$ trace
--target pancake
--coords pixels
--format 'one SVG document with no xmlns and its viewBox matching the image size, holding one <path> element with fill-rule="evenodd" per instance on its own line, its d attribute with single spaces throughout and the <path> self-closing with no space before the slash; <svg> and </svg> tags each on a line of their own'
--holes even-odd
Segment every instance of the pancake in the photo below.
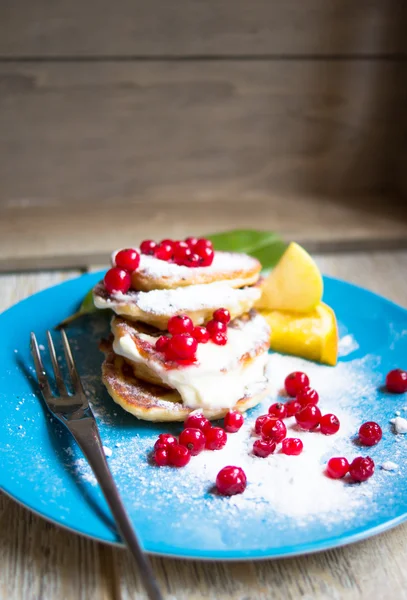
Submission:
<svg viewBox="0 0 407 600">
<path fill-rule="evenodd" d="M 207 267 L 197 267 L 191 268 L 160 260 L 152 256 L 141 254 L 139 267 L 132 274 L 132 289 L 139 291 L 148 291 L 162 289 L 170 289 L 201 284 L 207 284 L 222 281 L 234 288 L 239 288 L 252 285 L 257 282 L 261 268 L 260 262 L 256 259 L 245 254 L 237 253 L 215 252 L 214 259 L 212 265 Z"/>
<path fill-rule="evenodd" d="M 105 345 L 106 356 L 102 366 L 102 379 L 111 398 L 124 409 L 139 419 L 157 422 L 182 422 L 194 410 L 185 406 L 178 392 L 145 382 L 136 377 L 123 358 L 114 354 L 109 347 Z M 257 405 L 267 396 L 268 390 L 269 373 L 267 368 L 263 382 L 255 383 L 247 389 L 246 395 L 237 401 L 233 408 L 238 411 L 243 412 Z M 210 419 L 223 418 L 229 409 L 202 409 L 203 414 Z"/>
<path fill-rule="evenodd" d="M 216 282 L 203 285 L 190 286 L 166 290 L 160 289 L 147 292 L 137 291 L 131 291 L 124 293 L 108 294 L 102 282 L 98 282 L 93 291 L 93 297 L 95 306 L 100 309 L 110 308 L 118 315 L 123 316 L 132 321 L 141 321 L 162 330 L 166 330 L 170 318 L 178 314 L 188 315 L 197 326 L 211 319 L 214 311 L 221 306 L 229 310 L 232 319 L 249 311 L 260 297 L 261 293 L 260 285 L 238 289 L 232 288 L 225 282 Z"/>
<path fill-rule="evenodd" d="M 112 318 L 113 351 L 118 355 L 123 357 L 132 368 L 135 376 L 148 382 L 177 390 L 181 395 L 185 404 L 193 409 L 203 408 L 226 407 L 231 408 L 240 397 L 244 395 L 246 388 L 254 381 L 261 381 L 264 375 L 265 366 L 268 360 L 267 351 L 269 347 L 269 328 L 265 319 L 253 310 L 245 315 L 232 321 L 227 328 L 228 341 L 226 345 L 220 346 L 210 341 L 205 344 L 198 344 L 196 362 L 184 364 L 168 360 L 165 355 L 155 349 L 155 343 L 160 332 L 142 324 L 132 323 L 120 317 Z"/>
</svg>

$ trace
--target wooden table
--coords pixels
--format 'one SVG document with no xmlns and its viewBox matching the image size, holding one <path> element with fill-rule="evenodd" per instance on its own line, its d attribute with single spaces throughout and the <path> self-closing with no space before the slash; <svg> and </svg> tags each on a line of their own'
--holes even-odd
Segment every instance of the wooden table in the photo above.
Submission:
<svg viewBox="0 0 407 600">
<path fill-rule="evenodd" d="M 167 600 L 207 600 L 335 599 L 407 599 L 407 523 L 391 531 L 348 547 L 303 557 L 253 563 L 219 563 L 153 558 L 153 565 Z M 77 600 L 146 599 L 140 586 L 135 566 L 127 551 L 101 544 L 61 529 L 32 514 L 7 497 L 1 496 L 0 502 L 0 596 L 2 600 L 36 600 L 73 599 Z M 317 257 L 323 271 L 384 294 L 402 305 L 407 306 L 407 251 L 385 253 L 328 255 Z M 65 279 L 76 276 L 78 271 L 9 275 L 0 276 L 1 295 L 0 309 L 4 309 L 25 297 Z"/>
</svg>

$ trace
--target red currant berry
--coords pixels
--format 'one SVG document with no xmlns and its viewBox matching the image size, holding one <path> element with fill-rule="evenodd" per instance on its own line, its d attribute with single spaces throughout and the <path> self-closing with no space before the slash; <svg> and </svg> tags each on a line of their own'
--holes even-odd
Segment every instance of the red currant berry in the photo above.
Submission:
<svg viewBox="0 0 407 600">
<path fill-rule="evenodd" d="M 158 449 L 154 451 L 153 456 L 154 460 L 158 467 L 159 466 L 167 466 L 169 463 L 169 453 L 167 448 L 158 448 Z"/>
<path fill-rule="evenodd" d="M 285 416 L 290 417 L 295 416 L 295 414 L 299 412 L 302 408 L 301 404 L 296 400 L 292 400 L 287 402 L 286 402 L 285 406 L 286 406 L 287 415 Z"/>
<path fill-rule="evenodd" d="M 328 461 L 326 469 L 328 476 L 334 479 L 342 478 L 346 475 L 349 470 L 349 463 L 347 459 L 343 457 L 333 457 Z"/>
<path fill-rule="evenodd" d="M 189 450 L 192 456 L 198 455 L 205 447 L 205 435 L 200 429 L 190 428 L 185 428 L 181 433 L 179 437 L 179 444 L 186 446 Z"/>
<path fill-rule="evenodd" d="M 134 249 L 123 249 L 116 254 L 115 259 L 115 265 L 118 267 L 123 269 L 127 271 L 134 271 L 138 268 L 140 261 L 140 256 L 138 252 Z"/>
<path fill-rule="evenodd" d="M 113 267 L 106 272 L 104 279 L 104 285 L 107 292 L 111 294 L 117 292 L 126 293 L 130 289 L 131 283 L 131 279 L 130 274 L 126 271 L 122 269 L 117 267 Z"/>
<path fill-rule="evenodd" d="M 303 407 L 307 406 L 308 404 L 312 404 L 316 405 L 319 400 L 319 396 L 317 392 L 312 387 L 306 387 L 298 392 L 296 399 L 301 405 Z"/>
<path fill-rule="evenodd" d="M 175 467 L 181 467 L 186 466 L 189 462 L 191 457 L 191 453 L 189 449 L 185 446 L 178 444 L 169 446 L 168 451 L 169 464 Z"/>
<path fill-rule="evenodd" d="M 186 334 L 175 334 L 169 341 L 166 347 L 166 355 L 169 360 L 184 360 L 188 361 L 195 360 L 198 344 L 196 340 L 190 335 Z"/>
<path fill-rule="evenodd" d="M 154 253 L 155 258 L 156 258 L 163 261 L 168 261 L 172 258 L 173 254 L 173 249 L 171 244 L 160 244 L 155 248 Z"/>
<path fill-rule="evenodd" d="M 157 243 L 155 241 L 151 240 L 144 240 L 140 245 L 140 250 L 142 254 L 149 255 L 154 255 L 155 248 L 157 247 Z"/>
<path fill-rule="evenodd" d="M 321 412 L 317 406 L 313 404 L 310 404 L 300 410 L 295 416 L 296 421 L 301 428 L 308 431 L 316 428 L 320 421 L 321 416 Z"/>
<path fill-rule="evenodd" d="M 192 320 L 186 315 L 177 315 L 169 319 L 167 327 L 169 332 L 173 335 L 180 334 L 188 334 L 192 332 L 194 326 Z"/>
<path fill-rule="evenodd" d="M 188 256 L 192 255 L 192 253 L 187 243 L 183 241 L 180 241 L 175 243 L 173 250 L 173 258 L 177 265 L 183 265 L 185 260 Z"/>
<path fill-rule="evenodd" d="M 305 387 L 309 386 L 309 378 L 305 373 L 301 372 L 293 372 L 286 377 L 285 382 L 285 387 L 286 391 L 289 396 L 293 397 L 297 396 L 298 392 Z"/>
<path fill-rule="evenodd" d="M 213 251 L 213 245 L 211 241 L 207 239 L 201 238 L 200 240 L 199 238 L 193 248 L 195 252 L 201 256 L 202 258 L 202 253 L 208 248 Z"/>
<path fill-rule="evenodd" d="M 352 479 L 357 482 L 361 482 L 365 481 L 369 478 L 374 474 L 375 465 L 373 460 L 369 457 L 357 457 L 351 462 L 349 469 L 349 473 Z"/>
<path fill-rule="evenodd" d="M 211 428 L 212 426 L 209 420 L 205 417 L 204 417 L 202 413 L 196 413 L 194 412 L 187 417 L 184 423 L 184 428 L 193 428 L 199 429 L 204 432 Z"/>
<path fill-rule="evenodd" d="M 268 411 L 269 415 L 280 419 L 283 419 L 287 417 L 287 408 L 285 404 L 281 403 L 274 403 L 269 407 Z"/>
<path fill-rule="evenodd" d="M 206 448 L 209 450 L 218 450 L 222 449 L 225 445 L 227 440 L 227 435 L 223 428 L 217 427 L 212 427 L 205 431 L 206 443 Z"/>
<path fill-rule="evenodd" d="M 185 239 L 185 242 L 192 248 L 194 248 L 198 241 L 198 238 L 194 237 L 189 237 Z"/>
<path fill-rule="evenodd" d="M 159 352 L 164 352 L 167 346 L 170 339 L 169 337 L 163 335 L 158 338 L 155 343 L 155 349 Z"/>
<path fill-rule="evenodd" d="M 378 443 L 382 438 L 382 430 L 379 424 L 375 422 L 366 422 L 362 424 L 359 430 L 359 438 L 361 443 L 366 446 L 372 446 Z"/>
<path fill-rule="evenodd" d="M 320 432 L 326 435 L 331 435 L 336 434 L 340 427 L 340 422 L 336 415 L 332 414 L 324 414 L 320 419 Z"/>
<path fill-rule="evenodd" d="M 226 333 L 217 333 L 211 337 L 212 342 L 217 345 L 222 346 L 226 345 L 227 343 L 227 337 Z"/>
<path fill-rule="evenodd" d="M 227 325 L 230 321 L 231 319 L 230 312 L 225 308 L 218 308 L 213 314 L 213 319 Z"/>
<path fill-rule="evenodd" d="M 230 466 L 225 466 L 218 474 L 216 478 L 216 486 L 220 494 L 230 496 L 241 493 L 245 490 L 247 482 L 246 476 L 244 472 L 240 467 Z"/>
<path fill-rule="evenodd" d="M 266 458 L 275 451 L 276 447 L 276 443 L 271 440 L 261 440 L 259 439 L 254 442 L 253 447 L 253 454 L 259 457 Z"/>
<path fill-rule="evenodd" d="M 191 253 L 188 257 L 186 257 L 184 261 L 184 265 L 190 268 L 194 268 L 202 266 L 201 265 L 202 260 L 199 255 L 195 253 Z"/>
<path fill-rule="evenodd" d="M 212 319 L 214 320 L 210 320 L 207 324 L 206 327 L 211 337 L 218 333 L 226 333 L 227 331 L 227 326 L 225 323 Z"/>
<path fill-rule="evenodd" d="M 285 438 L 287 433 L 287 429 L 283 421 L 274 417 L 270 417 L 263 425 L 261 430 L 261 434 L 263 439 L 270 439 L 276 443 L 280 442 Z"/>
<path fill-rule="evenodd" d="M 271 418 L 269 415 L 262 415 L 258 417 L 255 422 L 255 433 L 260 436 L 262 428 L 265 422 Z"/>
<path fill-rule="evenodd" d="M 167 448 L 172 445 L 177 444 L 177 440 L 173 435 L 169 434 L 160 434 L 154 446 L 154 450 L 162 449 L 163 448 Z"/>
<path fill-rule="evenodd" d="M 238 431 L 242 426 L 244 422 L 244 417 L 240 412 L 231 410 L 225 415 L 224 422 L 224 427 L 226 431 L 230 433 L 234 433 Z"/>
<path fill-rule="evenodd" d="M 396 369 L 389 372 L 386 377 L 386 386 L 389 392 L 400 394 L 407 392 L 407 371 L 400 369 Z"/>
<path fill-rule="evenodd" d="M 285 438 L 282 442 L 282 452 L 287 455 L 292 455 L 297 456 L 302 452 L 303 448 L 303 443 L 301 439 L 297 438 Z"/>
<path fill-rule="evenodd" d="M 170 239 L 165 239 L 160 242 L 161 247 L 163 245 L 171 246 L 172 250 L 173 248 L 173 251 L 176 243 L 174 240 Z"/>
<path fill-rule="evenodd" d="M 199 254 L 201 258 L 201 266 L 208 267 L 206 266 L 211 266 L 213 262 L 215 254 L 213 249 L 207 247 L 205 248 L 200 250 Z"/>
<path fill-rule="evenodd" d="M 210 335 L 206 328 L 202 326 L 196 326 L 192 331 L 192 336 L 196 339 L 198 343 L 206 343 L 210 340 Z"/>
</svg>

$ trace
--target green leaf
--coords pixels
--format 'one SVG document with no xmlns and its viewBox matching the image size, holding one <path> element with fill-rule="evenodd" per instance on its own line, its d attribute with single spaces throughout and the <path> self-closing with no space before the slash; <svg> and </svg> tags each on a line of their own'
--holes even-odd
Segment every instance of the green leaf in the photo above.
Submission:
<svg viewBox="0 0 407 600">
<path fill-rule="evenodd" d="M 252 230 L 232 230 L 207 236 L 213 243 L 215 250 L 246 253 L 256 258 L 262 263 L 263 269 L 269 269 L 273 267 L 277 264 L 287 247 L 287 243 L 282 240 L 277 234 L 273 232 Z"/>
<path fill-rule="evenodd" d="M 93 300 L 93 287 L 86 295 L 83 300 L 77 311 L 72 315 L 68 317 L 56 326 L 56 329 L 60 329 L 68 325 L 75 320 L 80 317 L 84 315 L 93 313 L 99 310 L 95 306 Z"/>
</svg>

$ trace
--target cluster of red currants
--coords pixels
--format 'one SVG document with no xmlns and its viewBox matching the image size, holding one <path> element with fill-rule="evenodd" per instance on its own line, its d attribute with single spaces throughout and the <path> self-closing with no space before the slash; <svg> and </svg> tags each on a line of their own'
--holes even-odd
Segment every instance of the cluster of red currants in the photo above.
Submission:
<svg viewBox="0 0 407 600">
<path fill-rule="evenodd" d="M 218 345 L 225 345 L 227 342 L 227 325 L 231 318 L 228 310 L 224 308 L 219 308 L 213 314 L 213 319 L 207 323 L 206 327 L 200 326 L 195 326 L 190 318 L 186 315 L 176 315 L 169 320 L 167 328 L 171 336 L 163 335 L 158 338 L 155 344 L 156 351 L 164 353 L 166 360 L 173 361 L 187 365 L 196 361 L 196 354 L 199 343 L 206 343 L 210 340 Z"/>
<path fill-rule="evenodd" d="M 106 272 L 104 279 L 104 285 L 106 290 L 110 293 L 115 293 L 119 292 L 123 293 L 127 293 L 131 286 L 131 273 L 138 268 L 140 261 L 140 256 L 136 249 L 123 249 L 116 254 L 113 267 Z"/>
<path fill-rule="evenodd" d="M 146 240 L 141 243 L 140 248 L 142 254 L 154 256 L 156 258 L 163 261 L 172 262 L 178 265 L 190 267 L 206 267 L 212 264 L 214 257 L 214 249 L 211 241 L 204 238 L 189 237 L 184 240 L 176 241 L 178 240 L 165 239 L 158 243 L 152 240 Z"/>
<path fill-rule="evenodd" d="M 237 411 L 229 411 L 226 415 L 224 421 L 224 428 L 218 427 L 213 427 L 210 421 L 200 413 L 195 412 L 188 416 L 184 424 L 184 428 L 178 438 L 170 434 L 160 434 L 154 446 L 154 451 L 153 456 L 155 463 L 159 466 L 167 466 L 182 467 L 188 464 L 192 456 L 200 454 L 204 449 L 211 450 L 220 450 L 225 446 L 227 439 L 227 432 L 232 433 L 237 432 L 243 424 L 244 418 L 242 414 Z"/>
</svg>

